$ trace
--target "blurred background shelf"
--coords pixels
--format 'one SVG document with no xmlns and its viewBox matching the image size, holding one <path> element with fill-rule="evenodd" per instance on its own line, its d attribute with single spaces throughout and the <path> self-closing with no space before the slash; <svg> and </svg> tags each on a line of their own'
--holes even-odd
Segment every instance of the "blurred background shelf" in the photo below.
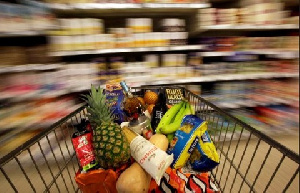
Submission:
<svg viewBox="0 0 300 193">
<path fill-rule="evenodd" d="M 207 31 L 267 31 L 286 30 L 299 30 L 299 25 L 293 24 L 278 24 L 276 25 L 223 25 L 205 26 L 201 27 L 201 29 L 195 31 L 190 33 L 190 36 L 195 36 Z"/>
<path fill-rule="evenodd" d="M 258 50 L 252 50 L 234 51 L 218 51 L 202 52 L 201 55 L 203 57 L 213 57 L 230 56 L 246 54 L 263 55 L 267 55 L 274 56 L 277 58 L 289 59 L 294 59 L 299 58 L 299 51 L 297 50 L 275 50 L 277 49 L 269 50 L 265 49 L 262 49 Z"/>
<path fill-rule="evenodd" d="M 21 31 L 19 32 L 14 32 L 4 33 L 0 33 L 0 38 L 11 37 L 20 37 L 35 36 L 45 36 L 47 35 L 47 31 Z"/>
<path fill-rule="evenodd" d="M 25 65 L 8 66 L 1 66 L 0 73 L 0 74 L 9 73 L 23 72 L 30 71 L 43 71 L 54 70 L 58 69 L 62 67 L 62 64 L 23 64 Z"/>
<path fill-rule="evenodd" d="M 206 82 L 227 81 L 248 80 L 262 79 L 283 78 L 299 78 L 299 74 L 297 73 L 285 73 L 269 72 L 271 73 L 265 72 L 267 73 L 259 73 L 239 74 L 223 74 L 222 76 L 218 75 L 212 75 L 199 77 L 195 77 L 181 78 L 177 80 L 173 78 L 171 78 L 168 80 L 153 80 L 150 82 L 145 84 L 147 85 L 158 85 L 163 84 L 161 85 L 180 84 L 186 84 L 199 83 Z"/>
<path fill-rule="evenodd" d="M 175 46 L 155 47 L 149 47 L 129 48 L 111 49 L 93 50 L 73 51 L 65 51 L 53 52 L 49 54 L 52 56 L 68 56 L 87 55 L 91 55 L 110 54 L 126 53 L 141 52 L 158 52 L 177 51 L 197 51 L 205 49 L 205 46 L 203 45 L 184 45 L 180 46 Z"/>
</svg>

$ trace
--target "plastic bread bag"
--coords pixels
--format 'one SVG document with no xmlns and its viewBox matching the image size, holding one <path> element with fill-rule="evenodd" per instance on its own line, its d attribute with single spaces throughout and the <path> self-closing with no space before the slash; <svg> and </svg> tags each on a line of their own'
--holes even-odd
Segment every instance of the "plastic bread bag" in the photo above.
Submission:
<svg viewBox="0 0 300 193">
<path fill-rule="evenodd" d="M 167 168 L 170 166 L 173 160 L 173 155 L 169 155 L 164 151 L 163 151 L 141 136 L 138 136 L 134 138 L 130 144 L 131 154 L 132 156 L 151 177 L 155 180 L 157 184 L 160 184 L 160 181 Z"/>
<path fill-rule="evenodd" d="M 172 167 L 176 169 L 181 168 L 185 165 L 194 149 L 197 145 L 201 137 L 207 129 L 207 123 L 196 116 L 194 115 L 188 115 L 183 118 L 180 129 L 175 132 L 175 135 L 173 139 L 170 144 L 170 147 L 167 152 L 169 154 L 174 154 L 174 160 L 172 164 Z"/>
<path fill-rule="evenodd" d="M 208 132 L 206 131 L 201 137 L 196 147 L 192 153 L 189 161 L 191 165 L 192 168 L 197 171 L 209 171 L 215 168 L 219 163 L 219 156 L 215 147 Z"/>
</svg>

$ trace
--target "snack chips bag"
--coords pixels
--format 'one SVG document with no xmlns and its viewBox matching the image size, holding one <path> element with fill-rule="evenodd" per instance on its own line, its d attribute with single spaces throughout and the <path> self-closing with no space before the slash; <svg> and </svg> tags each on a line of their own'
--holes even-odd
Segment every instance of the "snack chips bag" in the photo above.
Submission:
<svg viewBox="0 0 300 193">
<path fill-rule="evenodd" d="M 181 128 L 175 132 L 175 135 L 173 139 L 170 144 L 170 147 L 167 152 L 169 154 L 174 154 L 174 160 L 172 164 L 172 167 L 176 169 L 181 168 L 185 165 L 194 149 L 197 145 L 199 142 L 200 138 L 204 133 L 207 129 L 207 123 L 196 116 L 194 115 L 188 115 L 183 118 L 181 125 Z"/>
<path fill-rule="evenodd" d="M 120 82 L 112 81 L 107 83 L 106 85 L 106 89 L 105 91 L 106 99 L 113 113 L 114 121 L 119 124 L 120 124 L 125 121 L 125 114 L 122 109 L 122 103 L 124 99 L 124 95 L 123 90 L 119 83 Z"/>
<path fill-rule="evenodd" d="M 165 193 L 169 192 L 184 193 L 190 192 L 201 193 L 217 193 L 218 191 L 217 187 L 215 185 L 212 181 L 208 172 L 200 173 L 193 173 L 195 174 L 185 172 L 181 169 L 172 169 L 169 167 L 165 172 L 161 181 L 159 185 L 152 179 L 150 183 L 150 187 L 149 188 L 148 193 Z"/>
<path fill-rule="evenodd" d="M 199 171 L 209 171 L 215 168 L 219 163 L 219 157 L 215 147 L 210 137 L 208 132 L 206 131 L 201 137 L 196 147 L 192 153 L 189 161 L 193 169 Z"/>
</svg>

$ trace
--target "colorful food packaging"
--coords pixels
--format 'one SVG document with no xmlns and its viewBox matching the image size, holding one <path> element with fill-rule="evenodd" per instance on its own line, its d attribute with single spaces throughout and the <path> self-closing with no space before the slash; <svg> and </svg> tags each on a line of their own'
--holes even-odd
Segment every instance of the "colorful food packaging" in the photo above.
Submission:
<svg viewBox="0 0 300 193">
<path fill-rule="evenodd" d="M 189 163 L 190 162 L 193 169 L 199 171 L 209 171 L 215 168 L 219 163 L 219 156 L 213 143 L 210 137 L 208 132 L 206 131 L 201 137 L 196 147 L 192 153 L 190 159 Z"/>
<path fill-rule="evenodd" d="M 207 129 L 207 123 L 196 116 L 194 115 L 188 115 L 183 118 L 181 125 L 181 128 L 175 132 L 175 135 L 171 143 L 170 142 L 170 147 L 167 152 L 169 154 L 174 154 L 174 160 L 172 164 L 172 167 L 176 169 L 181 168 L 185 165 L 194 149 L 197 145 L 199 142 L 200 138 L 204 133 Z"/>
<path fill-rule="evenodd" d="M 173 160 L 173 155 L 169 155 L 164 151 L 163 151 L 141 136 L 138 136 L 134 138 L 130 144 L 131 154 L 132 156 L 151 177 L 155 180 L 157 184 L 160 184 L 160 181 L 163 175 L 166 170 L 171 164 Z"/>
<path fill-rule="evenodd" d="M 116 182 L 121 173 L 130 165 L 126 164 L 125 164 L 116 170 L 108 169 L 109 170 L 99 169 L 90 171 L 87 173 L 82 173 L 79 171 L 76 173 L 75 180 L 79 188 L 82 193 L 97 193 L 95 192 L 117 193 L 116 184 Z"/>
<path fill-rule="evenodd" d="M 204 193 L 215 193 L 219 192 L 217 188 L 213 182 L 212 181 L 210 176 L 208 172 L 200 173 L 191 173 L 185 172 L 181 169 L 172 169 L 169 167 L 164 174 L 162 179 L 159 185 L 152 179 L 150 183 L 150 187 L 148 193 L 165 193 L 170 192 L 185 193 L 189 192 Z"/>
<path fill-rule="evenodd" d="M 120 124 L 125 121 L 125 114 L 122 110 L 121 106 L 124 99 L 124 95 L 123 90 L 119 83 L 119 82 L 114 81 L 116 82 L 110 82 L 107 84 L 106 85 L 105 96 L 106 94 L 106 99 L 113 113 L 114 121 L 119 124 Z"/>
<path fill-rule="evenodd" d="M 81 167 L 82 167 L 83 171 L 87 171 L 97 166 L 97 162 L 95 160 L 95 156 L 93 152 L 92 141 L 92 137 L 91 132 L 85 131 L 87 132 L 75 132 L 72 137 L 72 142 L 78 159 Z"/>
<path fill-rule="evenodd" d="M 180 102 L 181 102 L 181 101 L 184 97 L 184 89 L 182 88 L 175 88 L 169 87 L 171 88 L 165 88 L 166 103 L 169 108 L 174 105 Z"/>
</svg>

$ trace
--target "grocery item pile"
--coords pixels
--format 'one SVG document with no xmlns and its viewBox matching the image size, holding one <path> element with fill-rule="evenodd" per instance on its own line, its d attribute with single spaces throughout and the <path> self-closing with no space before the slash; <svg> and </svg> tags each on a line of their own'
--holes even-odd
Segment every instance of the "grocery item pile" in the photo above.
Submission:
<svg viewBox="0 0 300 193">
<path fill-rule="evenodd" d="M 105 90 L 92 86 L 90 93 L 83 98 L 87 103 L 87 117 L 81 121 L 72 137 L 73 145 L 80 164 L 80 169 L 76 175 L 75 179 L 81 191 L 85 193 L 102 192 L 106 189 L 106 192 L 132 193 L 151 192 L 218 192 L 211 180 L 209 172 L 219 164 L 219 157 L 207 130 L 207 122 L 196 116 L 194 108 L 184 97 L 184 90 L 177 87 L 162 87 L 157 89 L 147 90 L 142 89 L 134 94 L 123 80 L 122 82 L 111 82 L 107 84 Z"/>
</svg>

